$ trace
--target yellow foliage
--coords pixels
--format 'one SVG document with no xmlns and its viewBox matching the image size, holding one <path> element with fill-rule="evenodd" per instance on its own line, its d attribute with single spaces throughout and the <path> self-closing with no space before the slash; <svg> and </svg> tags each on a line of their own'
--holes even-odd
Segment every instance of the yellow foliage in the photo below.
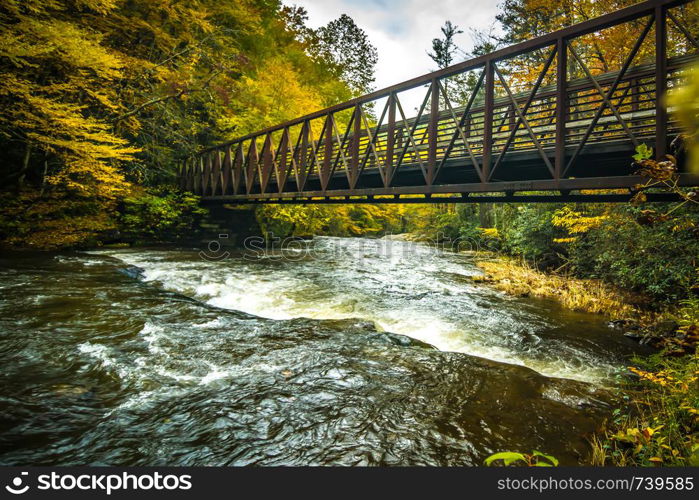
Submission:
<svg viewBox="0 0 699 500">
<path fill-rule="evenodd" d="M 274 57 L 265 62 L 257 71 L 255 75 L 243 77 L 239 83 L 240 101 L 241 108 L 239 112 L 221 118 L 221 128 L 233 128 L 237 136 L 242 135 L 290 120 L 323 108 L 321 97 L 314 90 L 300 82 L 298 73 L 290 62 L 278 57 Z M 312 134 L 316 140 L 320 137 L 322 125 L 321 121 L 317 120 L 311 124 Z"/>
<path fill-rule="evenodd" d="M 485 276 L 475 280 L 492 283 L 495 287 L 512 295 L 525 296 L 533 296 L 557 300 L 567 308 L 574 310 L 611 315 L 618 317 L 645 317 L 646 313 L 631 304 L 641 302 L 641 298 L 617 289 L 598 280 L 576 278 L 543 273 L 524 264 L 500 259 L 496 261 L 480 261 L 475 264 L 485 272 Z"/>
<path fill-rule="evenodd" d="M 104 117 L 122 111 L 113 83 L 124 77 L 124 62 L 118 54 L 103 45 L 103 36 L 72 21 L 57 18 L 53 12 L 68 9 L 67 2 L 16 2 L 1 0 L 0 5 L 15 15 L 14 22 L 2 22 L 3 31 L 0 37 L 0 60 L 10 63 L 0 65 L 0 100 L 6 104 L 0 119 L 0 134 L 10 137 L 20 136 L 37 151 L 51 154 L 61 160 L 64 167 L 45 177 L 49 185 L 60 185 L 80 193 L 114 198 L 127 189 L 128 185 L 118 167 L 119 162 L 131 161 L 140 149 L 129 146 L 128 140 L 114 133 L 112 126 Z M 113 0 L 87 0 L 78 3 L 81 7 L 104 15 L 117 5 Z"/>
<path fill-rule="evenodd" d="M 497 228 L 478 228 L 479 232 L 480 230 L 484 237 L 496 239 L 500 237 L 499 233 Z"/>
<path fill-rule="evenodd" d="M 266 235 L 284 238 L 288 236 L 303 237 L 311 237 L 317 235 L 348 236 L 376 236 L 403 232 L 404 217 L 408 209 L 403 205 L 378 205 L 366 204 L 346 205 L 264 205 L 258 208 L 257 218 L 263 231 Z"/>
<path fill-rule="evenodd" d="M 570 236 L 561 238 L 555 238 L 553 242 L 560 243 L 572 243 L 578 240 L 578 236 L 572 235 L 581 235 L 586 233 L 591 230 L 599 227 L 608 219 L 608 215 L 586 215 L 567 206 L 557 211 L 552 215 L 552 225 L 566 229 Z"/>
<path fill-rule="evenodd" d="M 42 250 L 52 250 L 98 242 L 99 235 L 116 228 L 113 214 L 116 208 L 116 202 L 112 200 L 82 197 L 73 192 L 58 189 L 43 196 L 36 192 L 24 192 L 12 197 L 6 195 L 1 198 L 0 225 L 4 230 L 12 228 L 12 233 L 3 243 L 4 245 L 26 247 Z"/>
<path fill-rule="evenodd" d="M 699 64 L 695 64 L 688 69 L 685 84 L 675 91 L 670 93 L 668 100 L 670 105 L 681 122 L 687 134 L 688 143 L 690 155 L 690 167 L 692 171 L 699 173 Z"/>
<path fill-rule="evenodd" d="M 202 143 L 213 143 L 298 117 L 350 97 L 351 90 L 332 64 L 316 59 L 309 52 L 310 43 L 285 15 L 280 3 L 251 0 L 192 0 L 156 0 L 127 2 L 119 0 L 0 0 L 0 145 L 7 148 L 0 174 L 6 176 L 8 188 L 30 186 L 48 195 L 52 191 L 84 198 L 117 201 L 133 188 L 129 182 L 168 181 L 175 162 L 182 154 L 192 154 Z M 331 209 L 299 211 L 293 208 L 278 211 L 276 220 L 305 234 L 323 226 L 353 234 L 381 231 L 374 209 Z M 323 124 L 318 120 L 311 124 L 313 138 L 318 140 Z M 309 213 L 309 223 L 301 221 Z"/>
</svg>

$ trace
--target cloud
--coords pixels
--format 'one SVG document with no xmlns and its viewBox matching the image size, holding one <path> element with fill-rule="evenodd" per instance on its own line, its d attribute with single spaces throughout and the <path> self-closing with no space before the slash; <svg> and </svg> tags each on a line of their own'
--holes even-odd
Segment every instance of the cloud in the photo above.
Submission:
<svg viewBox="0 0 699 500">
<path fill-rule="evenodd" d="M 376 88 L 381 89 L 436 70 L 436 65 L 427 55 L 432 39 L 441 36 L 440 28 L 446 20 L 450 20 L 465 32 L 456 38 L 457 44 L 468 53 L 472 48 L 470 28 L 488 31 L 494 24 L 497 11 L 497 2 L 490 0 L 293 0 L 284 0 L 285 4 L 302 6 L 308 11 L 310 27 L 319 27 L 345 13 L 354 19 L 357 24 L 366 31 L 372 43 L 377 47 L 379 59 L 376 69 Z M 407 107 L 414 108 L 412 102 Z"/>
</svg>

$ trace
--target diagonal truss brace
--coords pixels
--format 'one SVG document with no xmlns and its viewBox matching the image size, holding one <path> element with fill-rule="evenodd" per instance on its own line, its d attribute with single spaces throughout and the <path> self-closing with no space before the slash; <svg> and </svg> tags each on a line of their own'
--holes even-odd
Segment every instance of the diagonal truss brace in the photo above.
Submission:
<svg viewBox="0 0 699 500">
<path fill-rule="evenodd" d="M 606 107 L 609 107 L 636 148 L 638 141 L 630 130 L 617 109 L 610 100 L 634 59 L 655 20 L 655 16 L 652 16 L 647 23 L 628 56 L 614 81 L 606 93 L 592 75 L 588 68 L 574 49 L 570 43 L 567 48 L 587 75 L 588 78 L 603 98 L 603 103 L 598 109 L 593 119 L 587 128 L 575 151 L 571 157 L 562 174 L 564 178 L 575 162 L 580 152 L 589 138 L 593 130 Z"/>
</svg>

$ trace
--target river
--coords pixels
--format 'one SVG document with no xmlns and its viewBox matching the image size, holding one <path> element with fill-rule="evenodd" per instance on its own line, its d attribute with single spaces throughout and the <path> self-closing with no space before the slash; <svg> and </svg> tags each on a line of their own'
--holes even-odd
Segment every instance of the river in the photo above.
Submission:
<svg viewBox="0 0 699 500">
<path fill-rule="evenodd" d="M 478 272 L 471 255 L 446 252 L 409 242 L 381 239 L 316 238 L 287 250 L 230 251 L 230 255 L 202 255 L 197 249 L 131 249 L 55 254 L 5 254 L 0 257 L 0 465 L 106 464 L 119 465 L 479 465 L 491 452 L 540 450 L 558 457 L 563 464 L 584 463 L 590 450 L 587 439 L 609 413 L 616 376 L 639 346 L 606 326 L 604 317 L 570 312 L 548 301 L 510 297 L 471 280 Z"/>
</svg>

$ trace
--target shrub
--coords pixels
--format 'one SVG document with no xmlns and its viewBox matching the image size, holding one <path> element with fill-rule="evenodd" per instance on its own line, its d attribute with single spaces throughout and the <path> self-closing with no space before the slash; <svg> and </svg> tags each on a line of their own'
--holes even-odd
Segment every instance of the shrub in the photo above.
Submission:
<svg viewBox="0 0 699 500">
<path fill-rule="evenodd" d="M 696 284 L 699 250 L 699 240 L 696 233 L 696 226 L 699 222 L 697 215 L 688 213 L 683 217 L 644 223 L 643 212 L 638 209 L 624 207 L 616 209 L 600 226 L 591 230 L 572 244 L 569 252 L 573 270 L 578 274 L 600 278 L 625 288 L 640 291 L 666 301 L 675 301 L 692 295 L 692 287 Z"/>
<path fill-rule="evenodd" d="M 119 229 L 127 239 L 137 240 L 172 241 L 191 235 L 192 231 L 207 211 L 199 206 L 199 197 L 168 187 L 162 187 L 140 191 L 124 199 L 120 208 Z"/>
<path fill-rule="evenodd" d="M 503 247 L 505 251 L 514 255 L 521 256 L 546 268 L 557 266 L 562 263 L 562 256 L 565 252 L 565 246 L 555 241 L 566 236 L 565 230 L 553 224 L 553 219 L 557 206 L 544 206 L 522 205 L 516 208 L 514 217 L 505 219 L 501 224 L 499 229 L 503 239 Z"/>
</svg>

